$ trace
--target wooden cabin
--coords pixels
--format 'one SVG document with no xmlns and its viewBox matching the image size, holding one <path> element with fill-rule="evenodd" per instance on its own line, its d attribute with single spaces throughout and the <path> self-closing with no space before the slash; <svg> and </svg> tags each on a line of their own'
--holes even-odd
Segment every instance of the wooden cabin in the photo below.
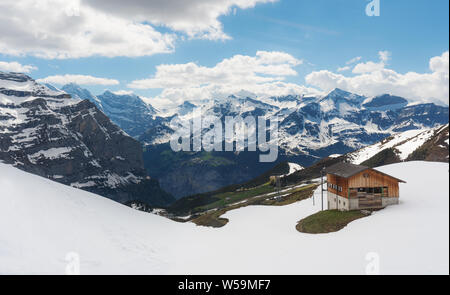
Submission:
<svg viewBox="0 0 450 295">
<path fill-rule="evenodd" d="M 338 163 L 326 169 L 327 177 L 327 196 L 329 209 L 336 209 L 344 211 L 353 210 L 383 208 L 390 205 L 399 203 L 399 183 L 404 181 L 374 169 L 364 166 L 347 163 Z"/>
</svg>

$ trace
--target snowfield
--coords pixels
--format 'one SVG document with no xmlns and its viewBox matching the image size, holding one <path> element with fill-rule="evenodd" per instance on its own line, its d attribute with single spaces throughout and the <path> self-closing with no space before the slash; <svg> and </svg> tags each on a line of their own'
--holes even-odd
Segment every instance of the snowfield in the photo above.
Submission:
<svg viewBox="0 0 450 295">
<path fill-rule="evenodd" d="M 354 222 L 339 232 L 321 235 L 302 234 L 295 230 L 296 221 L 320 210 L 320 191 L 315 192 L 315 207 L 310 199 L 291 205 L 282 207 L 251 206 L 228 212 L 225 216 L 231 220 L 225 227 L 218 229 L 199 227 L 191 223 L 177 223 L 163 217 L 134 210 L 99 196 L 67 186 L 27 173 L 8 165 L 0 164 L 0 274 L 64 274 L 73 264 L 73 257 L 79 257 L 81 274 L 364 274 L 373 261 L 365 260 L 374 256 L 378 257 L 380 274 L 449 274 L 449 165 L 444 163 L 408 162 L 381 167 L 379 170 L 405 180 L 407 184 L 401 184 L 401 203 Z"/>
</svg>

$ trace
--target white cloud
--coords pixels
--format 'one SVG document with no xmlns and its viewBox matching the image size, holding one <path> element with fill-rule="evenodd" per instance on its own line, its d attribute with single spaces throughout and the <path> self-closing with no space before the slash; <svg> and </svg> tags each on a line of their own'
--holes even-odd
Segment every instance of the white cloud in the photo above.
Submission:
<svg viewBox="0 0 450 295">
<path fill-rule="evenodd" d="M 38 68 L 34 66 L 30 65 L 23 65 L 17 62 L 4 62 L 0 61 L 0 71 L 11 72 L 29 73 L 34 70 L 37 70 Z"/>
<path fill-rule="evenodd" d="M 367 61 L 369 62 L 357 64 L 352 71 L 352 72 L 356 74 L 369 73 L 381 70 L 385 67 L 385 64 L 381 62 L 377 62 Z"/>
<path fill-rule="evenodd" d="M 347 65 L 353 64 L 353 63 L 357 62 L 363 58 L 361 56 L 357 56 L 359 57 L 356 57 L 346 62 Z"/>
<path fill-rule="evenodd" d="M 51 76 L 44 78 L 36 80 L 37 82 L 42 83 L 51 83 L 55 84 L 62 85 L 70 83 L 75 83 L 79 85 L 118 85 L 119 81 L 112 79 L 95 77 L 88 75 L 73 75 L 67 74 L 65 75 L 59 75 Z"/>
<path fill-rule="evenodd" d="M 88 6 L 78 5 L 79 1 L 75 0 L 1 0 L 0 5 L 0 36 L 0 53 L 19 56 L 30 55 L 42 58 L 77 58 L 97 55 L 110 57 L 119 56 L 143 56 L 158 53 L 165 53 L 173 51 L 174 39 L 173 34 L 162 34 L 149 25 L 136 22 L 132 20 L 109 15 L 101 11 L 93 9 Z"/>
<path fill-rule="evenodd" d="M 283 80 L 285 76 L 298 75 L 293 67 L 301 64 L 303 62 L 295 58 L 288 54 L 281 52 L 274 52 L 258 51 L 254 57 L 250 56 L 236 55 L 229 59 L 225 59 L 213 67 L 208 67 L 200 66 L 192 62 L 184 64 L 160 65 L 156 68 L 157 72 L 153 78 L 134 81 L 128 85 L 131 88 L 143 89 L 166 88 L 181 88 L 189 86 L 199 86 L 207 84 L 211 84 L 222 85 L 227 84 L 244 85 L 260 83 L 265 83 Z"/>
<path fill-rule="evenodd" d="M 387 51 L 380 51 L 378 52 L 380 61 L 379 62 L 375 62 L 369 61 L 365 63 L 360 63 L 355 66 L 352 72 L 356 74 L 369 73 L 381 70 L 385 67 L 389 59 L 390 59 L 391 53 Z"/>
<path fill-rule="evenodd" d="M 119 56 L 134 57 L 173 52 L 178 33 L 185 34 L 192 38 L 201 38 L 215 40 L 224 40 L 230 38 L 222 31 L 222 23 L 217 19 L 223 15 L 229 14 L 233 8 L 245 9 L 253 7 L 258 3 L 272 2 L 277 0 L 193 0 L 189 1 L 167 0 L 131 0 L 127 1 L 111 0 L 106 1 L 98 0 L 1 0 L 0 5 L 0 54 L 5 54 L 17 56 L 29 55 L 41 58 L 56 59 L 97 56 L 114 57 Z M 156 25 L 169 27 L 173 32 L 162 33 L 155 29 Z"/>
<path fill-rule="evenodd" d="M 345 67 L 340 67 L 336 70 L 339 72 L 347 71 L 351 69 L 351 67 L 349 66 L 343 66 Z"/>
<path fill-rule="evenodd" d="M 448 51 L 439 56 L 437 56 L 430 59 L 430 64 L 429 62 L 430 69 L 434 72 L 443 73 L 447 73 L 448 76 L 449 68 L 449 53 Z"/>
<path fill-rule="evenodd" d="M 192 38 L 198 38 L 214 40 L 223 40 L 231 38 L 223 32 L 223 26 L 219 19 L 220 16 L 227 15 L 235 13 L 236 8 L 245 9 L 252 8 L 259 3 L 264 3 L 275 2 L 279 0 L 191 0 L 187 1 L 173 0 L 130 0 L 126 1 L 118 0 L 84 0 L 85 3 L 97 9 L 108 12 L 114 15 L 139 21 L 147 21 L 154 25 L 163 25 L 175 31 L 183 32 Z"/>
<path fill-rule="evenodd" d="M 185 64 L 161 65 L 157 67 L 155 75 L 151 78 L 133 81 L 127 87 L 138 89 L 163 89 L 160 95 L 152 99 L 153 103 L 159 106 L 165 105 L 178 104 L 185 100 L 199 100 L 227 96 L 245 90 L 260 96 L 280 95 L 310 93 L 318 91 L 297 84 L 284 82 L 286 77 L 298 75 L 294 68 L 303 62 L 286 53 L 280 52 L 274 52 L 258 51 L 255 56 L 236 55 L 220 62 L 212 67 L 204 67 L 192 62 Z"/>
<path fill-rule="evenodd" d="M 391 56 L 391 53 L 388 51 L 379 51 L 379 55 L 380 61 L 386 64 L 389 60 Z"/>
<path fill-rule="evenodd" d="M 313 72 L 306 76 L 306 82 L 325 91 L 329 91 L 337 87 L 349 91 L 369 96 L 377 95 L 385 93 L 389 93 L 407 98 L 412 101 L 427 102 L 434 102 L 446 105 L 449 105 L 449 54 L 448 51 L 439 56 L 430 59 L 430 73 L 424 73 L 408 72 L 404 74 L 385 68 L 384 64 L 389 59 L 389 55 L 380 52 L 380 62 L 383 66 L 373 66 L 369 71 L 370 65 L 365 63 L 366 71 L 360 65 L 361 71 L 355 71 L 360 74 L 350 77 L 331 72 L 327 70 Z M 378 63 L 370 62 L 374 64 Z"/>
<path fill-rule="evenodd" d="M 120 90 L 116 91 L 112 91 L 114 94 L 119 95 L 132 95 L 133 93 L 133 91 L 127 90 Z"/>
</svg>

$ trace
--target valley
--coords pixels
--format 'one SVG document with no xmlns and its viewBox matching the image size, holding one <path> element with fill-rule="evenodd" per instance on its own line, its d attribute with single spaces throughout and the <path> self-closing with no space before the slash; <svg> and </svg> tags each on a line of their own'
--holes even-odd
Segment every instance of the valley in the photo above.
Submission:
<svg viewBox="0 0 450 295">
<path fill-rule="evenodd" d="M 117 95 L 111 92 L 95 96 L 78 86 L 72 85 L 62 87 L 71 95 L 107 105 L 116 100 L 132 106 L 121 112 L 119 118 L 113 108 L 106 108 L 102 110 L 118 125 L 141 142 L 144 151 L 143 155 L 145 168 L 150 176 L 159 180 L 162 188 L 177 198 L 215 190 L 225 186 L 247 181 L 270 169 L 278 163 L 288 161 L 308 167 L 323 158 L 333 154 L 346 154 L 375 143 L 395 134 L 406 131 L 423 130 L 448 123 L 448 107 L 428 103 L 409 105 L 407 99 L 387 94 L 371 97 L 367 97 L 336 89 L 325 95 L 316 97 L 293 96 L 275 97 L 252 97 L 232 95 L 222 99 L 213 98 L 195 104 L 188 101 L 172 110 L 158 110 L 150 105 L 144 108 L 142 99 L 135 95 Z M 210 115 L 219 118 L 223 124 L 226 116 L 262 116 L 266 118 L 276 117 L 279 125 L 278 157 L 275 163 L 261 163 L 258 159 L 260 152 L 173 152 L 168 143 L 174 131 L 169 123 L 173 120 L 180 123 L 192 121 L 193 111 L 200 107 L 204 116 Z M 203 128 L 201 134 L 208 132 L 210 128 Z M 141 126 L 137 130 L 134 126 Z"/>
</svg>

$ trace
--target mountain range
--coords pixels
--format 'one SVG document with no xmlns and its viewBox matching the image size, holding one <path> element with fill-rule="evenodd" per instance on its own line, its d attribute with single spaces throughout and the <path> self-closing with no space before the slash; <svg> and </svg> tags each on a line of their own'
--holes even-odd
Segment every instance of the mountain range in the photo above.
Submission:
<svg viewBox="0 0 450 295">
<path fill-rule="evenodd" d="M 279 163 L 287 161 L 306 167 L 331 154 L 345 154 L 358 150 L 405 131 L 418 132 L 448 123 L 448 107 L 431 104 L 409 104 L 407 99 L 387 94 L 371 97 L 367 97 L 337 89 L 323 96 L 309 97 L 291 95 L 278 97 L 253 97 L 232 95 L 226 98 L 186 102 L 174 108 L 162 111 L 155 108 L 136 95 L 107 91 L 97 96 L 75 84 L 68 84 L 59 89 L 51 85 L 41 85 L 28 76 L 15 73 L 2 73 L 0 77 L 0 159 L 34 173 L 48 177 L 60 182 L 99 193 L 124 203 L 135 201 L 153 205 L 164 205 L 173 201 L 167 192 L 178 198 L 185 196 L 216 190 L 222 187 L 251 180 Z M 168 142 L 174 131 L 169 124 L 171 120 L 190 121 L 195 108 L 202 107 L 203 114 L 216 116 L 223 122 L 226 116 L 261 116 L 265 118 L 277 118 L 279 126 L 279 154 L 276 163 L 259 163 L 259 152 L 173 152 Z M 147 196 L 149 190 L 154 192 L 152 197 Z"/>
<path fill-rule="evenodd" d="M 141 145 L 110 120 L 90 99 L 83 100 L 52 87 L 41 85 L 27 75 L 16 73 L 0 73 L 0 161 L 13 165 L 21 169 L 67 185 L 99 194 L 122 203 L 135 202 L 139 201 L 154 206 L 163 206 L 173 201 L 172 196 L 162 190 L 156 180 L 149 177 L 144 167 Z"/>
<path fill-rule="evenodd" d="M 187 101 L 171 110 L 160 111 L 145 102 L 134 94 L 120 95 L 107 91 L 101 95 L 95 96 L 78 86 L 71 84 L 61 88 L 72 96 L 88 99 L 97 105 L 100 109 L 126 132 L 141 142 L 144 148 L 144 164 L 150 176 L 160 179 L 161 187 L 178 198 L 183 196 L 210 191 L 227 185 L 252 179 L 262 171 L 269 169 L 277 163 L 258 163 L 258 153 L 242 152 L 173 152 L 169 145 L 170 138 L 174 131 L 170 125 L 171 120 L 190 121 L 195 108 L 201 107 L 204 115 L 214 115 L 223 122 L 226 116 L 261 116 L 267 118 L 277 118 L 279 125 L 279 154 L 277 162 L 290 161 L 307 167 L 320 159 L 332 154 L 345 154 L 372 144 L 403 131 L 425 129 L 448 123 L 448 108 L 430 103 L 424 104 L 408 104 L 408 99 L 388 94 L 371 97 L 366 97 L 339 89 L 335 89 L 326 95 L 315 97 L 307 97 L 290 95 L 278 97 L 252 97 L 231 95 L 225 98 L 191 102 Z M 204 128 L 203 134 L 210 129 Z"/>
</svg>

